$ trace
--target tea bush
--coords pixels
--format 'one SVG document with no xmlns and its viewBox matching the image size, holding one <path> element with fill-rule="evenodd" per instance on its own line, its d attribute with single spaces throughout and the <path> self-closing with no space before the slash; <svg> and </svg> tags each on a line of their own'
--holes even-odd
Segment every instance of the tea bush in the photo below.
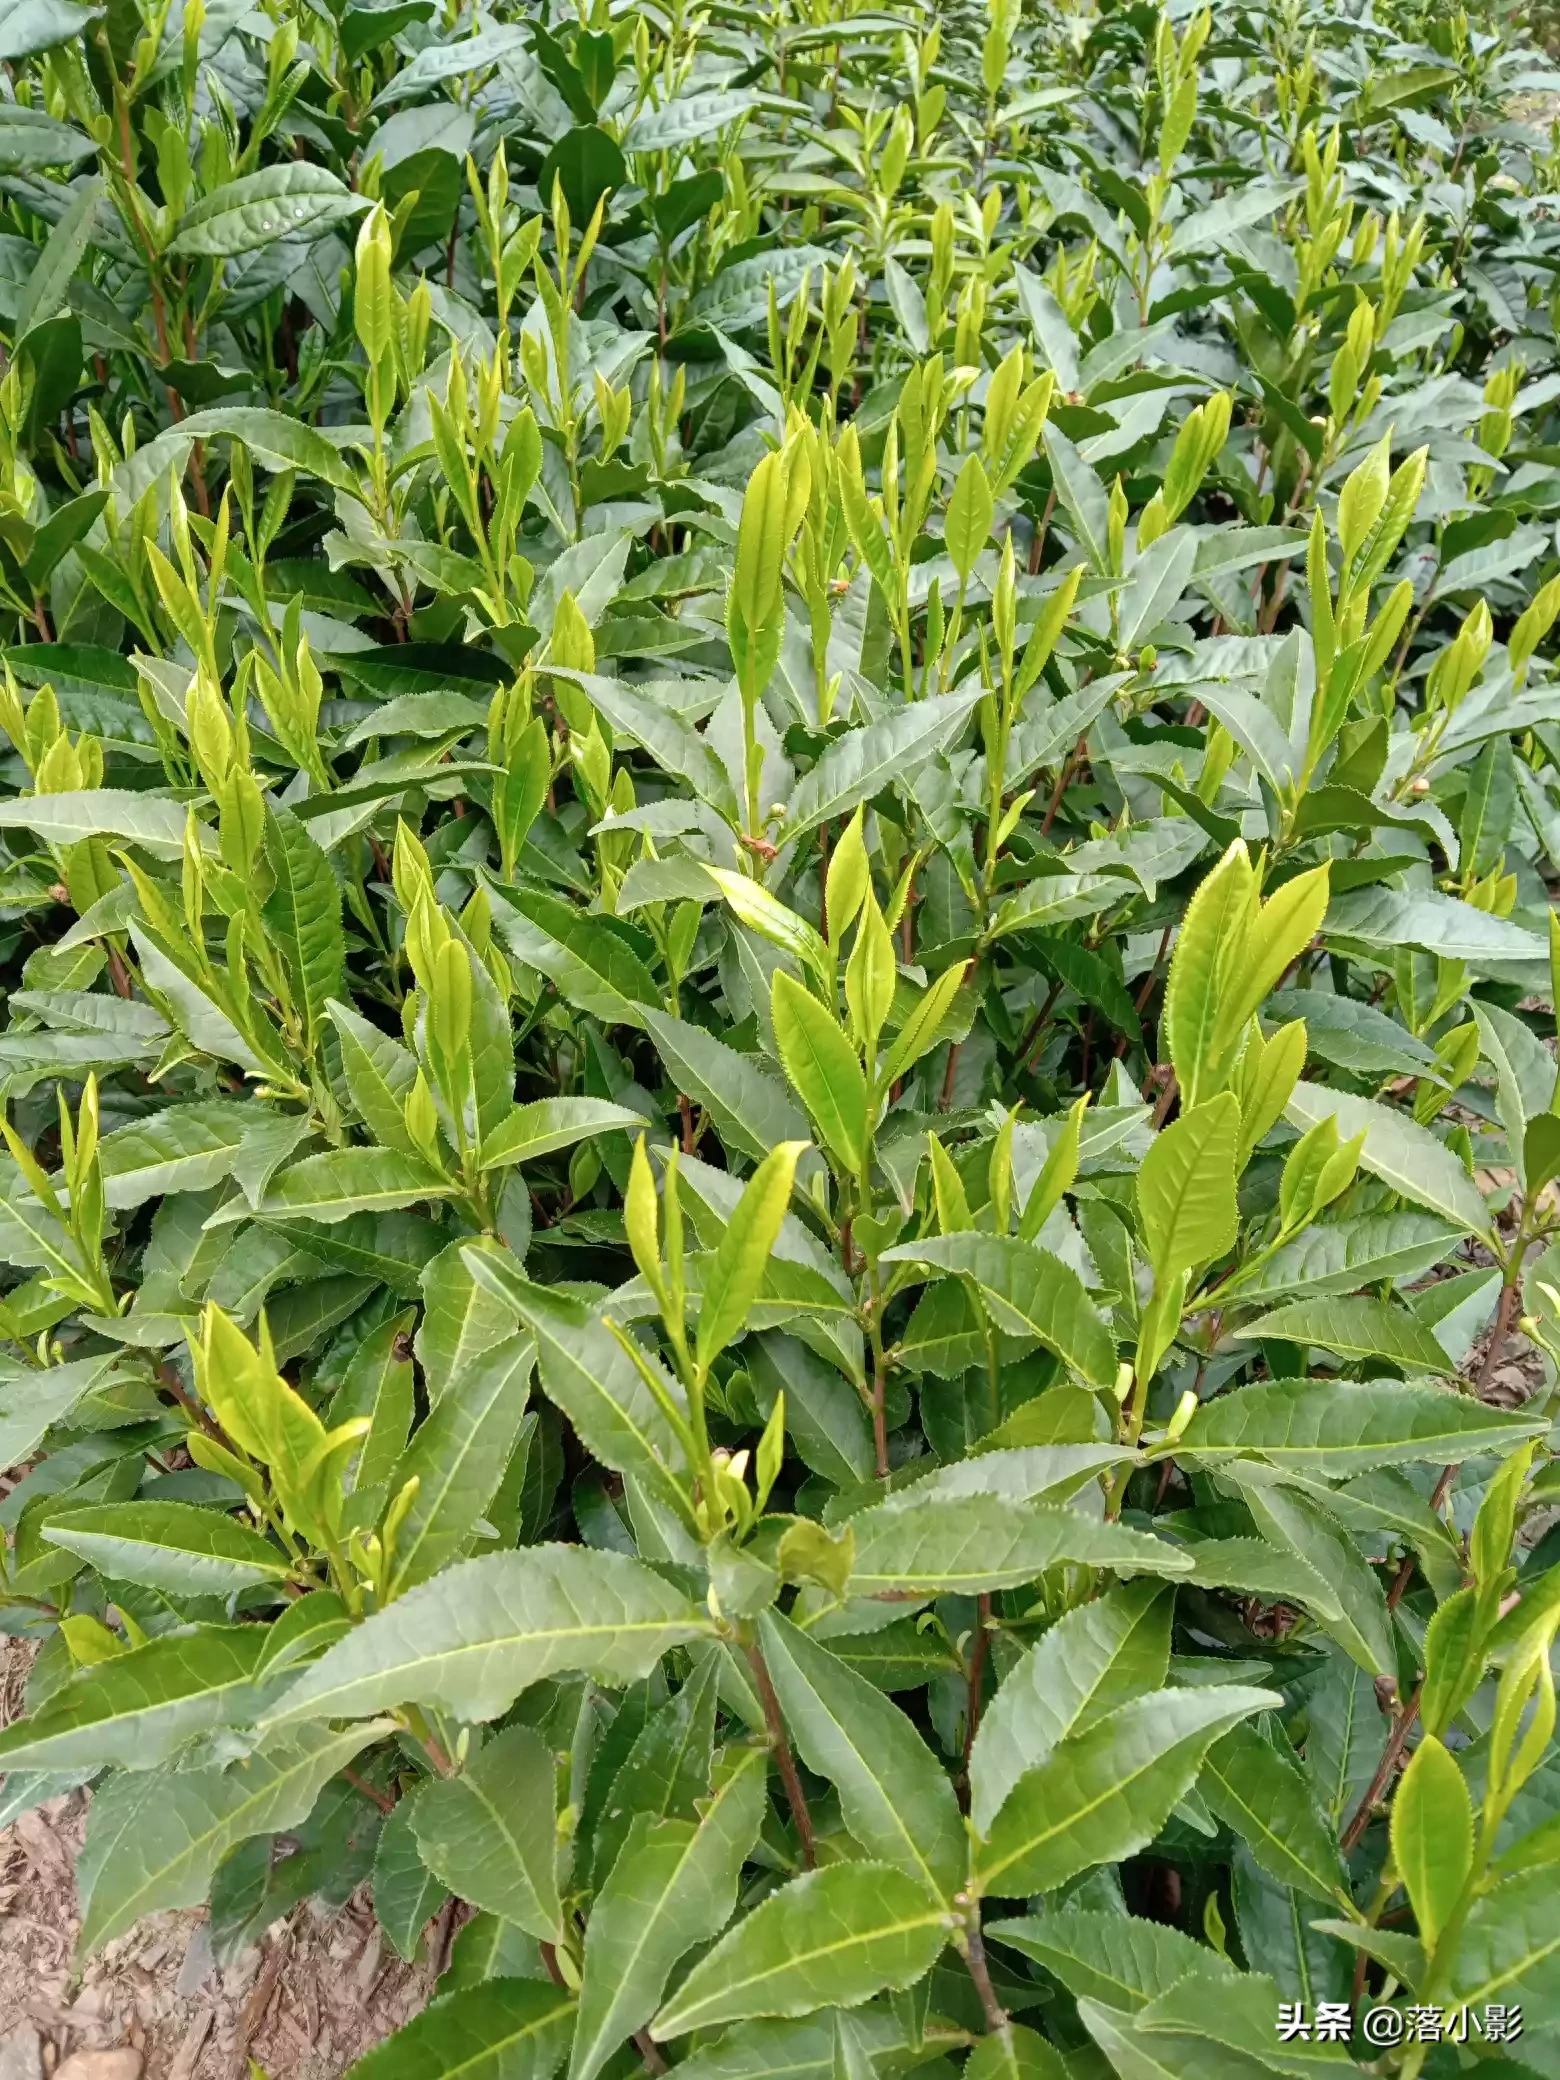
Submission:
<svg viewBox="0 0 1560 2080">
<path fill-rule="evenodd" d="M 34 1648 L 25 1715 L 0 1735 L 0 1818 L 89 1783 L 82 1947 L 207 1898 L 219 1959 L 305 1901 L 368 1885 L 389 1942 L 450 1960 L 436 2005 L 361 2064 L 363 2075 L 839 2080 L 1309 2076 L 1356 2061 L 1411 2078 L 1480 2059 L 1560 2075 L 1560 1774 L 1551 1655 L 1560 1615 L 1552 1430 L 1560 1341 L 1560 1106 L 1553 1049 L 1559 832 L 1560 161 L 1535 117 L 1560 83 L 1514 25 L 1429 5 L 1039 8 L 650 5 L 479 13 L 450 0 L 5 2 L 0 120 L 0 513 L 5 963 L 1 1620 Z"/>
</svg>

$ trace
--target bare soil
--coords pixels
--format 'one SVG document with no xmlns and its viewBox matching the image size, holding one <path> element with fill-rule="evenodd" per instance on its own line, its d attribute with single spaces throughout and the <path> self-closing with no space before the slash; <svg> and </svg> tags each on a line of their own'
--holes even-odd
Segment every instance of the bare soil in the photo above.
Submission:
<svg viewBox="0 0 1560 2080">
<path fill-rule="evenodd" d="M 82 1790 L 31 1811 L 0 1832 L 0 2080 L 240 2080 L 246 2080 L 252 2058 L 269 2080 L 337 2080 L 361 2054 L 402 2025 L 428 2001 L 434 1977 L 428 1964 L 407 1965 L 384 1943 L 366 1897 L 360 1892 L 340 1912 L 324 1915 L 305 1907 L 272 1927 L 235 1965 L 219 1970 L 212 1961 L 204 1910 L 157 1914 L 83 1963 L 74 1956 L 78 1925 L 74 1870 L 90 1794 Z M 0 1637 L 0 1724 L 18 1716 L 30 1652 L 16 1640 Z"/>
</svg>

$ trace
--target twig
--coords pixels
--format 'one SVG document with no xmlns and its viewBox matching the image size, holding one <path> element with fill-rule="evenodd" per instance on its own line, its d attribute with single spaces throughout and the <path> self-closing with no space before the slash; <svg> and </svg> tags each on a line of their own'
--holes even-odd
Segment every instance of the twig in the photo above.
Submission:
<svg viewBox="0 0 1560 2080">
<path fill-rule="evenodd" d="M 1513 1280 L 1503 1284 L 1495 1320 L 1473 1384 L 1475 1397 L 1480 1398 L 1488 1385 L 1505 1342 L 1516 1300 L 1517 1286 Z M 1406 1590 L 1415 1568 L 1414 1553 L 1406 1553 L 1387 1595 L 1387 1610 L 1395 1611 Z M 1443 1467 L 1431 1496 L 1430 1505 L 1432 1512 L 1438 1514 L 1444 1505 L 1457 1474 L 1460 1461 Z"/>
<path fill-rule="evenodd" d="M 347 1766 L 340 1772 L 345 1781 L 373 1803 L 387 1816 L 396 1810 L 396 1800 L 369 1783 Z"/>
<path fill-rule="evenodd" d="M 968 1695 L 963 1760 L 964 1770 L 968 1772 L 971 1753 L 980 1723 L 984 1671 L 989 1648 L 989 1629 L 992 1605 L 990 1593 L 982 1593 L 978 1599 L 977 1629 L 971 1650 L 967 1675 Z"/>
<path fill-rule="evenodd" d="M 978 1907 L 972 1907 L 965 1925 L 965 1953 L 971 1976 L 979 1996 L 988 2032 L 993 2034 L 1004 2033 L 1008 2030 L 1008 2017 L 997 1998 L 991 1979 L 980 1928 Z"/>
<path fill-rule="evenodd" d="M 798 1834 L 805 1868 L 812 1869 L 816 1863 L 813 1825 L 805 1794 L 789 1744 L 779 1703 L 760 1649 L 756 1642 L 747 1647 L 747 1657 L 758 1690 L 772 1749 L 779 1769 Z"/>
<path fill-rule="evenodd" d="M 230 1448 L 229 1441 L 221 1427 L 185 1388 L 170 1364 L 162 1363 L 155 1369 L 159 1385 L 168 1392 L 196 1425 L 216 1442 Z"/>
<path fill-rule="evenodd" d="M 946 1111 L 951 1107 L 961 1046 L 960 1042 L 956 1040 L 950 1043 L 944 1078 L 939 1099 L 939 1110 Z"/>
<path fill-rule="evenodd" d="M 640 2054 L 643 2064 L 652 2075 L 665 2075 L 669 2070 L 669 2066 L 645 2027 L 633 2032 L 633 2041 Z"/>
<path fill-rule="evenodd" d="M 1173 1067 L 1169 1071 L 1154 1112 L 1152 1124 L 1156 1131 L 1161 1128 L 1178 1094 L 1178 1083 Z"/>
<path fill-rule="evenodd" d="M 1081 735 L 1059 772 L 1040 830 L 1040 837 L 1048 837 L 1066 789 L 1086 749 L 1086 736 Z"/>
<path fill-rule="evenodd" d="M 262 2024 L 275 1996 L 282 1969 L 292 1946 L 291 1929 L 289 1925 L 276 1940 L 267 1956 L 256 1984 L 242 2012 L 233 2045 L 234 2075 L 242 2075 L 247 2064 L 249 2046 Z"/>
<path fill-rule="evenodd" d="M 1379 1763 L 1341 1840 L 1341 1847 L 1345 1856 L 1351 1854 L 1365 1833 L 1375 1806 L 1392 1775 L 1418 1715 L 1422 1688 L 1421 1681 L 1395 1720 Z"/>
</svg>

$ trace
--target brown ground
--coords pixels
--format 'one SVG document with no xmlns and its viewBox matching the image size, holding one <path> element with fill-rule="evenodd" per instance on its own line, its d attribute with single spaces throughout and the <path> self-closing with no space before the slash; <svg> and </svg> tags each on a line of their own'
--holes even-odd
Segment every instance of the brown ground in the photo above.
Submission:
<svg viewBox="0 0 1560 2080">
<path fill-rule="evenodd" d="M 236 1965 L 219 1971 L 211 1963 L 203 1910 L 156 1914 L 79 1968 L 73 1954 L 77 1925 L 73 1859 L 80 1842 L 88 1794 L 80 1791 L 22 1816 L 0 1835 L 0 2080 L 244 2080 L 251 2057 L 271 2080 L 336 2080 L 362 2052 L 398 2027 L 424 2004 L 432 1987 L 427 1966 L 408 1966 L 384 1943 L 366 1900 L 358 1895 L 339 1913 L 317 1917 L 307 1906 L 274 1927 Z M 0 1724 L 18 1715 L 28 1655 L 18 1642 L 0 1637 Z"/>
</svg>

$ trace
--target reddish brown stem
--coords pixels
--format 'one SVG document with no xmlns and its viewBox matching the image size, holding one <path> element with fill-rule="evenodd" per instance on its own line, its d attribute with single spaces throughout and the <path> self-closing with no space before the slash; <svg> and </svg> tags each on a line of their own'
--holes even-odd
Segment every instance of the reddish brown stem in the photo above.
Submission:
<svg viewBox="0 0 1560 2080">
<path fill-rule="evenodd" d="M 1178 1081 L 1172 1068 L 1168 1075 L 1156 1107 L 1152 1123 L 1156 1131 L 1162 1126 L 1178 1094 Z"/>
<path fill-rule="evenodd" d="M 1066 790 L 1086 750 L 1086 738 L 1081 736 L 1059 772 L 1042 824 L 1040 834 L 1042 838 L 1048 837 Z"/>
<path fill-rule="evenodd" d="M 1008 2016 L 997 1998 L 991 1979 L 978 1917 L 978 1906 L 971 1910 L 966 1926 L 965 1952 L 970 1972 L 980 2000 L 988 2032 L 994 2034 L 1007 2032 Z"/>
<path fill-rule="evenodd" d="M 1379 1763 L 1341 1840 L 1341 1847 L 1346 1856 L 1352 1853 L 1365 1833 L 1374 1807 L 1390 1780 L 1418 1715 L 1422 1687 L 1420 1683 L 1397 1715 Z"/>
<path fill-rule="evenodd" d="M 978 1599 L 978 1613 L 976 1633 L 972 1643 L 967 1677 L 968 1693 L 963 1761 L 967 1773 L 972 1749 L 980 1724 L 984 1673 L 989 1647 L 989 1628 L 991 1616 L 991 1595 L 983 1592 Z"/>
<path fill-rule="evenodd" d="M 814 1832 L 806 1797 L 789 1743 L 779 1703 L 760 1649 L 755 1642 L 747 1647 L 747 1657 L 757 1688 L 771 1745 L 787 1796 L 796 1828 L 805 1868 L 813 1869 L 816 1862 Z"/>
<path fill-rule="evenodd" d="M 352 1787 L 373 1803 L 386 1815 L 394 1813 L 397 1800 L 372 1785 L 350 1768 L 343 1768 L 341 1775 Z"/>
</svg>

